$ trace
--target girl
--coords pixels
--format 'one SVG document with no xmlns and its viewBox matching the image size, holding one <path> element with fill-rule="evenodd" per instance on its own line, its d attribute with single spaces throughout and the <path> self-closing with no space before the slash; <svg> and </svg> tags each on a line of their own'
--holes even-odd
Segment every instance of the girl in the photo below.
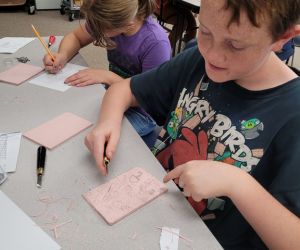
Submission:
<svg viewBox="0 0 300 250">
<path fill-rule="evenodd" d="M 89 69 L 82 70 L 66 79 L 66 83 L 73 86 L 84 86 L 97 83 L 103 83 L 110 85 L 123 79 L 144 72 L 157 66 L 170 59 L 171 51 L 171 47 L 166 33 L 163 29 L 151 16 L 155 5 L 155 0 L 85 0 L 81 8 L 86 18 L 85 24 L 80 26 L 72 32 L 64 37 L 59 47 L 58 53 L 54 53 L 54 63 L 48 55 L 44 56 L 45 69 L 52 73 L 56 73 L 61 70 L 68 61 L 83 47 L 91 43 L 96 46 L 105 47 L 107 50 L 107 55 L 109 63 L 109 70 L 88 68 Z M 149 115 L 139 109 L 131 109 L 128 114 L 127 117 L 140 135 L 146 139 L 146 135 L 149 135 L 155 129 L 155 123 Z M 145 141 L 150 147 L 153 140 Z"/>
</svg>

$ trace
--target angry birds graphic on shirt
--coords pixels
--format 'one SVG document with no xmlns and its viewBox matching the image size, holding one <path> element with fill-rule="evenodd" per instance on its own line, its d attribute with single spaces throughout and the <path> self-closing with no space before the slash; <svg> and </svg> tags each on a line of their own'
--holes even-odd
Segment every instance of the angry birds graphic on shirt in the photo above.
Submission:
<svg viewBox="0 0 300 250">
<path fill-rule="evenodd" d="M 161 133 L 157 141 L 165 143 L 155 150 L 156 156 L 165 169 L 170 171 L 180 165 L 192 160 L 210 160 L 221 161 L 233 165 L 242 169 L 247 172 L 251 172 L 252 168 L 256 166 L 263 154 L 263 149 L 252 149 L 247 146 L 247 140 L 253 140 L 261 135 L 264 128 L 263 123 L 258 119 L 254 118 L 244 119 L 233 121 L 228 117 L 220 112 L 215 111 L 209 102 L 195 94 L 195 90 L 188 92 L 188 89 L 183 89 L 174 112 L 170 112 L 170 117 L 166 127 Z M 189 196 L 188 201 L 200 215 L 207 206 L 207 201 L 196 202 Z M 188 114 L 183 117 L 182 114 Z"/>
</svg>

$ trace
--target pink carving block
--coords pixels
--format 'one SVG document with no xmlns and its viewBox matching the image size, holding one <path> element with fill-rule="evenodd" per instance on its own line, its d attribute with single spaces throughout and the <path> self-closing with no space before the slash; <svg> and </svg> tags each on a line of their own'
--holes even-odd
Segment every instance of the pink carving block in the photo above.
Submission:
<svg viewBox="0 0 300 250">
<path fill-rule="evenodd" d="M 0 80 L 5 82 L 13 84 L 18 85 L 32 77 L 37 74 L 43 70 L 43 68 L 36 66 L 28 64 L 21 63 L 12 67 L 5 71 L 0 73 Z"/>
<path fill-rule="evenodd" d="M 167 191 L 167 187 L 161 182 L 141 168 L 134 168 L 116 177 L 108 182 L 93 189 L 83 195 L 83 196 L 87 201 L 105 220 L 108 224 L 112 225 L 151 201 Z"/>
<path fill-rule="evenodd" d="M 49 149 L 53 148 L 79 133 L 93 124 L 87 120 L 86 120 L 71 113 L 63 113 L 63 114 L 25 133 L 24 132 L 24 136 L 33 141 L 41 145 L 43 145 Z"/>
</svg>

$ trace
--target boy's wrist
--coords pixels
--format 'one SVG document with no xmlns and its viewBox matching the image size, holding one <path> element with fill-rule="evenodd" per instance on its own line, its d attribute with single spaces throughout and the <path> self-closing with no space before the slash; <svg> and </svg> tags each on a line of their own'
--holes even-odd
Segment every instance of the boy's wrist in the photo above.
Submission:
<svg viewBox="0 0 300 250">
<path fill-rule="evenodd" d="M 225 190 L 226 194 L 226 196 L 230 198 L 232 201 L 236 201 L 240 199 L 241 196 L 247 192 L 246 189 L 248 189 L 251 185 L 253 179 L 251 175 L 250 175 L 246 172 L 236 167 L 230 165 L 231 169 L 231 173 L 229 176 L 227 186 Z"/>
</svg>

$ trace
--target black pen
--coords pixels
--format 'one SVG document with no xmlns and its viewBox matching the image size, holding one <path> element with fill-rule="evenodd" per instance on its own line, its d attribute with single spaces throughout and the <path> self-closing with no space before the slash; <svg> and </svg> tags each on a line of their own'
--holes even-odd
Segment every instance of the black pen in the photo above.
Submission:
<svg viewBox="0 0 300 250">
<path fill-rule="evenodd" d="M 41 188 L 42 186 L 42 176 L 44 172 L 45 168 L 46 150 L 47 149 L 43 146 L 40 146 L 37 151 L 37 187 Z"/>
</svg>

